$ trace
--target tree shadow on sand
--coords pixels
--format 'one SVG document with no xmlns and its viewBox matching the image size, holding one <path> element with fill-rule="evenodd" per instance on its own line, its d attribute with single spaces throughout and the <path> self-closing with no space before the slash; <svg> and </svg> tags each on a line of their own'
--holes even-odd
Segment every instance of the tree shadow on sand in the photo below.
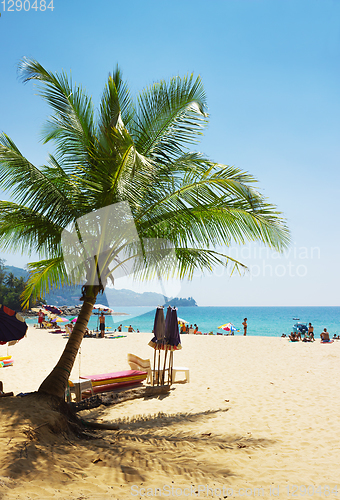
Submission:
<svg viewBox="0 0 340 500">
<path fill-rule="evenodd" d="M 95 476 L 99 466 L 107 484 L 119 481 L 124 484 L 133 481 L 147 482 L 151 484 L 156 476 L 172 477 L 179 476 L 190 481 L 213 478 L 217 481 L 222 481 L 229 477 L 240 477 L 239 469 L 233 472 L 230 464 L 234 463 L 235 454 L 254 452 L 258 449 L 272 446 L 275 441 L 225 433 L 205 432 L 204 424 L 213 417 L 222 416 L 229 409 L 219 409 L 192 413 L 160 414 L 152 416 L 141 416 L 116 420 L 119 426 L 119 431 L 102 430 L 86 435 L 78 435 L 70 430 L 66 416 L 61 414 L 54 406 L 49 398 L 43 399 L 33 394 L 22 398 L 8 398 L 1 408 L 1 428 L 0 432 L 2 447 L 6 450 L 3 457 L 0 475 L 9 477 L 16 481 L 33 481 L 36 473 L 60 484 L 80 479 L 85 476 Z M 106 411 L 99 408 L 91 411 L 91 418 L 99 418 Z M 196 423 L 200 425 L 199 432 L 194 432 L 188 427 Z"/>
</svg>

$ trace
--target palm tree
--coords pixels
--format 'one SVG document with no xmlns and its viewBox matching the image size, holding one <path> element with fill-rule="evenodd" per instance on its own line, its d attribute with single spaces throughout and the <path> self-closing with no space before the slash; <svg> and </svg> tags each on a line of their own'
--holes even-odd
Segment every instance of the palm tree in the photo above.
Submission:
<svg viewBox="0 0 340 500">
<path fill-rule="evenodd" d="M 79 235 L 78 219 L 109 205 L 125 202 L 129 205 L 138 236 L 143 244 L 146 238 L 166 239 L 175 249 L 176 265 L 173 269 L 179 277 L 192 277 L 194 270 L 210 271 L 218 264 L 242 268 L 243 264 L 215 250 L 218 245 L 228 246 L 232 243 L 243 244 L 247 241 L 259 241 L 281 252 L 289 243 L 289 233 L 282 215 L 253 186 L 256 181 L 251 175 L 236 168 L 213 162 L 200 153 L 190 151 L 188 147 L 198 141 L 207 123 L 206 98 L 200 77 L 174 77 L 169 82 L 161 81 L 146 88 L 133 100 L 118 68 L 108 77 L 97 113 L 89 96 L 64 73 L 51 73 L 34 60 L 23 59 L 19 68 L 24 81 L 36 80 L 40 94 L 51 106 L 53 114 L 43 129 L 44 142 L 54 141 L 56 154 L 49 156 L 48 164 L 37 168 L 24 157 L 11 139 L 5 134 L 0 135 L 0 186 L 15 197 L 16 202 L 0 201 L 0 249 L 38 253 L 40 260 L 29 265 L 30 276 L 23 300 L 27 306 L 30 297 L 41 297 L 52 288 L 75 283 L 76 278 L 67 272 L 61 241 L 63 233 L 71 224 Z M 40 386 L 39 392 L 62 397 L 97 296 L 103 289 L 110 272 L 102 272 L 97 284 L 88 280 L 83 289 L 83 305 L 72 333 L 58 363 Z M 109 252 L 105 254 L 106 265 L 114 259 L 114 254 Z"/>
</svg>

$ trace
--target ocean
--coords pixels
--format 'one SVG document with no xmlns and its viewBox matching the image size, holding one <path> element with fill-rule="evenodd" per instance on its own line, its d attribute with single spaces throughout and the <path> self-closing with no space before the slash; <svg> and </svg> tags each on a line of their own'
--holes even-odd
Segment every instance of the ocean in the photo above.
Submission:
<svg viewBox="0 0 340 500">
<path fill-rule="evenodd" d="M 305 323 L 311 322 L 314 327 L 314 333 L 317 339 L 321 332 L 326 327 L 331 336 L 340 334 L 340 307 L 246 307 L 178 307 L 178 316 L 193 325 L 197 323 L 199 331 L 203 333 L 212 331 L 216 334 L 220 325 L 230 322 L 234 324 L 240 331 L 234 335 L 243 335 L 242 321 L 247 316 L 248 329 L 247 336 L 280 337 L 284 332 L 287 336 L 292 330 L 293 325 L 297 322 L 294 318 L 299 318 L 300 322 Z M 127 314 L 119 316 L 106 316 L 106 325 L 112 333 L 121 323 L 123 327 L 122 332 L 127 332 L 127 327 L 131 324 L 134 329 L 143 332 L 152 332 L 155 312 L 148 307 L 124 307 L 116 309 Z M 98 321 L 98 315 L 93 315 L 89 322 L 89 329 L 95 329 Z M 37 324 L 37 319 L 31 318 L 25 321 L 29 324 Z"/>
</svg>

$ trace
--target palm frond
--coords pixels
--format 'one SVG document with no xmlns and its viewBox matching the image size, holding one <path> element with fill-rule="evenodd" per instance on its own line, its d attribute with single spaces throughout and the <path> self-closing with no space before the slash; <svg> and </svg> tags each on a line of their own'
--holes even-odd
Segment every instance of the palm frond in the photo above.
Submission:
<svg viewBox="0 0 340 500">
<path fill-rule="evenodd" d="M 161 81 L 144 90 L 138 97 L 138 104 L 135 118 L 129 129 L 131 135 L 139 152 L 156 160 L 160 163 L 166 163 L 182 153 L 182 148 L 197 141 L 207 123 L 206 116 L 206 100 L 203 86 L 200 77 L 194 79 L 193 75 L 184 78 L 176 77 L 171 79 L 169 83 Z"/>
<path fill-rule="evenodd" d="M 135 214 L 137 222 L 143 231 L 151 232 L 154 237 L 165 237 L 165 234 L 172 234 L 171 240 L 175 243 L 187 246 L 201 244 L 208 245 L 230 245 L 232 241 L 239 244 L 243 244 L 247 241 L 261 241 L 278 250 L 285 248 L 289 242 L 289 232 L 281 213 L 255 190 L 250 185 L 255 181 L 251 176 L 235 168 L 218 165 L 210 165 L 207 171 L 203 169 L 200 159 L 198 166 L 194 164 L 193 171 L 178 177 L 177 182 L 173 175 L 169 183 L 159 183 L 149 192 L 141 204 L 141 210 Z"/>
<path fill-rule="evenodd" d="M 23 308 L 28 308 L 30 298 L 37 299 L 44 297 L 52 289 L 59 288 L 63 285 L 69 285 L 74 284 L 69 281 L 69 277 L 66 271 L 62 255 L 56 257 L 28 264 L 29 278 L 25 289 L 21 297 L 22 299 L 22 304 Z"/>
<path fill-rule="evenodd" d="M 107 83 L 106 83 L 100 105 L 100 112 L 98 122 L 98 126 L 99 130 L 104 132 L 112 127 L 117 128 L 121 128 L 121 125 L 126 126 L 128 125 L 132 118 L 134 113 L 134 107 L 127 84 L 123 81 L 121 72 L 117 64 L 115 71 L 109 75 Z"/>
<path fill-rule="evenodd" d="M 23 156 L 13 141 L 5 134 L 0 134 L 0 184 L 4 190 L 9 190 L 19 203 L 29 208 L 34 211 L 38 211 L 48 217 L 61 220 L 69 218 L 76 215 L 73 209 L 72 201 L 75 189 L 69 178 L 57 163 L 56 158 L 50 157 L 51 164 L 50 168 L 48 167 L 37 168 Z M 64 182 L 55 182 L 57 176 Z"/>
<path fill-rule="evenodd" d="M 60 242 L 61 228 L 54 223 L 47 217 L 35 211 L 20 204 L 6 201 L 0 201 L 0 248 L 6 251 L 20 252 L 30 254 L 35 251 L 43 255 L 47 255 L 60 247 Z"/>
<path fill-rule="evenodd" d="M 19 71 L 24 82 L 31 80 L 35 80 L 39 82 L 38 87 L 39 94 L 48 102 L 54 112 L 53 116 L 47 123 L 44 129 L 44 143 L 53 139 L 56 144 L 56 150 L 58 155 L 63 158 L 64 169 L 73 172 L 80 165 L 86 163 L 88 151 L 93 147 L 94 137 L 93 123 L 94 117 L 92 101 L 85 93 L 81 86 L 73 85 L 65 73 L 57 74 L 50 73 L 41 65 L 37 61 L 24 58 L 19 65 Z"/>
<path fill-rule="evenodd" d="M 230 274 L 232 274 L 236 271 L 240 274 L 247 270 L 247 266 L 226 254 L 204 248 L 184 247 L 173 247 L 175 258 L 170 255 L 169 258 L 164 257 L 163 261 L 158 258 L 158 262 L 151 261 L 151 265 L 143 265 L 142 261 L 138 262 L 134 269 L 133 277 L 137 281 L 152 280 L 161 278 L 165 280 L 174 278 L 179 279 L 187 278 L 192 279 L 195 270 L 199 270 L 202 272 L 212 272 L 215 266 L 231 267 Z"/>
</svg>

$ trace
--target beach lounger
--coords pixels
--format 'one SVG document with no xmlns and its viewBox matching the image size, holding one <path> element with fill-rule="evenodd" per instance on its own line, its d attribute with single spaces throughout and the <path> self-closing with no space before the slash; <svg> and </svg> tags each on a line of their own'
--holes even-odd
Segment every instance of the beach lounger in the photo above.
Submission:
<svg viewBox="0 0 340 500">
<path fill-rule="evenodd" d="M 152 382 L 152 371 L 151 366 L 150 359 L 143 359 L 133 354 L 129 353 L 127 357 L 128 357 L 128 365 L 129 363 L 131 369 L 134 370 L 147 371 L 148 374 L 146 382 L 151 384 Z"/>
<path fill-rule="evenodd" d="M 142 370 L 147 371 L 148 373 L 147 383 L 152 383 L 152 370 L 151 366 L 150 359 L 144 360 L 133 354 L 128 354 L 128 362 L 131 368 L 131 369 Z M 186 381 L 188 382 L 190 381 L 189 368 L 185 367 L 172 367 L 173 380 L 174 383 L 177 373 L 184 372 Z M 157 369 L 155 372 L 155 377 L 157 377 Z M 164 371 L 168 371 L 167 367 Z"/>
<path fill-rule="evenodd" d="M 95 393 L 114 391 L 118 389 L 130 387 L 139 385 L 146 379 L 148 375 L 147 371 L 131 370 L 126 370 L 124 371 L 93 375 L 89 375 L 79 378 L 84 379 L 91 380 L 93 388 L 93 392 Z"/>
</svg>

